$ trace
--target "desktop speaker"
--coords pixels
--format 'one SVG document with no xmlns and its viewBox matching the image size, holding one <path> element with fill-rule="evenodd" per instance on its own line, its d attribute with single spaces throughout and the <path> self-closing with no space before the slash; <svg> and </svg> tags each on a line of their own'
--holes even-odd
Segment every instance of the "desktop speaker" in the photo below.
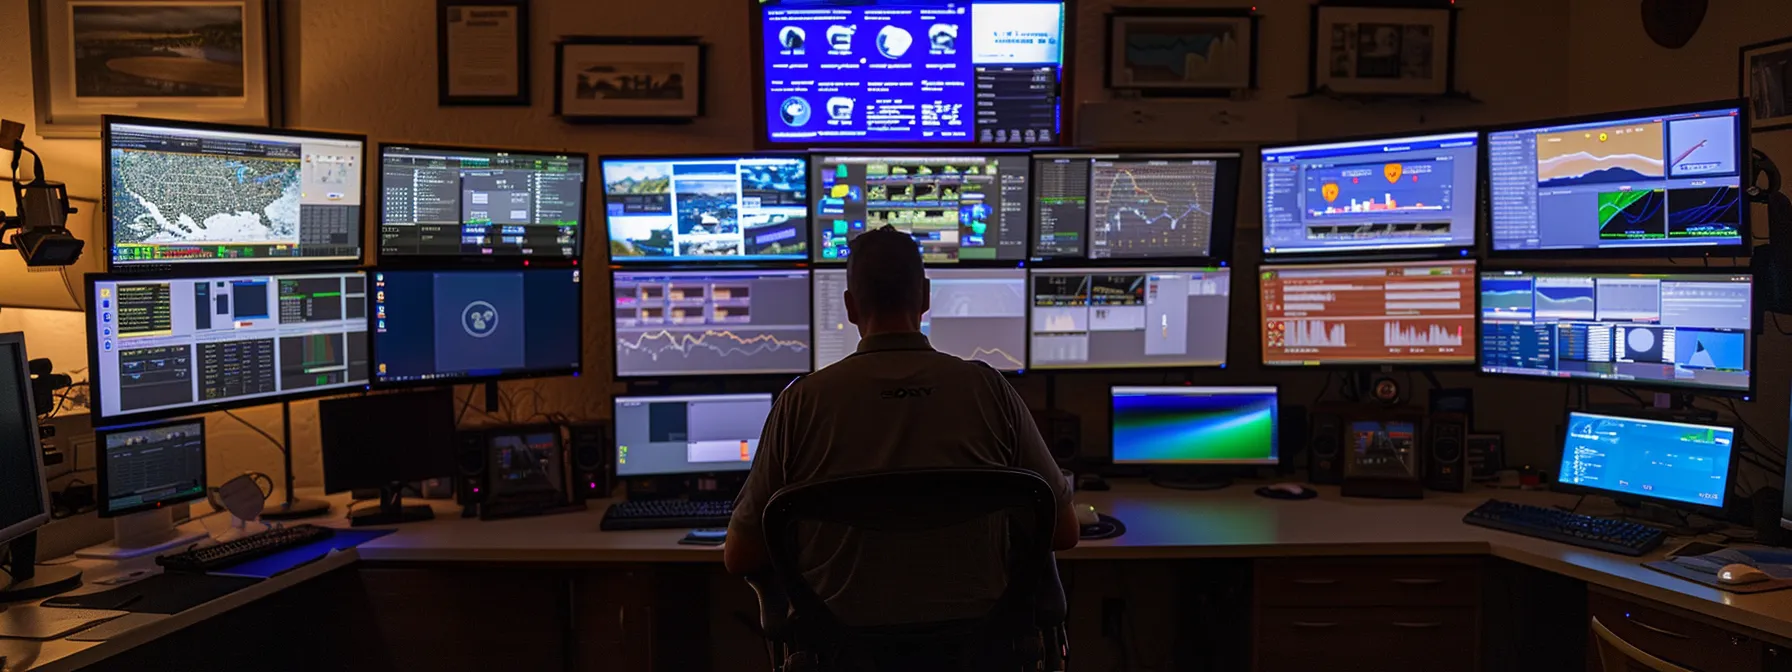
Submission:
<svg viewBox="0 0 1792 672">
<path fill-rule="evenodd" d="M 476 506 L 484 500 L 487 487 L 487 474 L 488 466 L 485 433 L 480 431 L 458 431 L 455 436 L 455 454 L 457 473 L 455 492 L 456 502 L 464 507 Z"/>
<path fill-rule="evenodd" d="M 1338 484 L 1343 481 L 1344 469 L 1344 430 L 1342 417 L 1333 413 L 1313 413 L 1308 423 L 1309 435 L 1307 446 L 1308 480 L 1315 484 Z"/>
<path fill-rule="evenodd" d="M 609 498 L 615 487 L 615 467 L 614 452 L 607 425 L 600 423 L 573 424 L 569 428 L 568 444 L 572 469 L 571 490 L 575 501 Z"/>
<path fill-rule="evenodd" d="M 1428 489 L 1453 492 L 1464 492 L 1468 478 L 1467 451 L 1468 422 L 1465 414 L 1433 412 L 1428 419 L 1424 444 L 1423 476 L 1422 483 Z"/>
<path fill-rule="evenodd" d="M 1278 474 L 1290 474 L 1298 469 L 1295 455 L 1297 447 L 1309 446 L 1308 424 L 1308 415 L 1306 407 L 1297 405 L 1283 405 L 1278 409 L 1279 415 L 1276 443 L 1278 462 L 1276 469 Z"/>
</svg>

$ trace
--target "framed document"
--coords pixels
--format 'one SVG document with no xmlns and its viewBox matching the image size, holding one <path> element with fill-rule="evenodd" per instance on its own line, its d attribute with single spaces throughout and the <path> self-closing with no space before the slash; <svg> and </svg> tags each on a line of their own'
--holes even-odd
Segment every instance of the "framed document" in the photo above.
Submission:
<svg viewBox="0 0 1792 672">
<path fill-rule="evenodd" d="M 528 36 L 529 32 L 528 0 L 438 0 L 437 20 L 438 82 L 439 105 L 511 105 L 526 106 L 530 104 Z"/>
</svg>

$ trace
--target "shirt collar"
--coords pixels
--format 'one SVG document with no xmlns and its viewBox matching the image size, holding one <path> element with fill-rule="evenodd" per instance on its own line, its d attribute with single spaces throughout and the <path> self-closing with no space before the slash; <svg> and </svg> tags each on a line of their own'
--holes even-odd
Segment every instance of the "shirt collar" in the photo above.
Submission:
<svg viewBox="0 0 1792 672">
<path fill-rule="evenodd" d="M 929 350 L 933 349 L 926 335 L 919 332 L 909 332 L 907 333 L 889 333 L 870 336 L 861 339 L 857 348 L 857 353 L 906 350 Z"/>
</svg>

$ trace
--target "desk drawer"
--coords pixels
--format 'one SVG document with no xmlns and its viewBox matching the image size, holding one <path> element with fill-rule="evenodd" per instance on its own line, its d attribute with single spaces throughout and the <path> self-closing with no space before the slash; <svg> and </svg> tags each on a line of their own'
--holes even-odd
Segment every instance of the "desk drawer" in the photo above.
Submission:
<svg viewBox="0 0 1792 672">
<path fill-rule="evenodd" d="M 1676 614 L 1645 602 L 1629 600 L 1589 590 L 1589 613 L 1621 638 L 1647 653 L 1682 666 L 1703 670 L 1728 670 L 1751 671 L 1763 669 L 1764 644 L 1758 640 Z M 1589 626 L 1589 649 L 1596 649 Z"/>
<path fill-rule="evenodd" d="M 1255 579 L 1256 601 L 1259 606 L 1474 606 L 1480 602 L 1480 561 L 1471 558 L 1374 557 L 1370 558 L 1347 558 L 1260 560 L 1256 563 Z"/>
<path fill-rule="evenodd" d="M 1477 634 L 1477 609 L 1465 607 L 1371 607 L 1331 607 L 1323 608 L 1276 608 L 1259 610 L 1255 648 L 1258 672 L 1327 670 L 1341 672 L 1358 670 L 1384 672 L 1389 670 L 1468 671 L 1476 670 Z"/>
</svg>

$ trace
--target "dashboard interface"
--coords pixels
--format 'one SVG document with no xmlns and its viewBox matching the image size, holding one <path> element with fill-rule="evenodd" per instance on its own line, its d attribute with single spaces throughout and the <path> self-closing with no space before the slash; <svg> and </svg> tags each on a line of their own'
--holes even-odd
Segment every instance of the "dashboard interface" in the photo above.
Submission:
<svg viewBox="0 0 1792 672">
<path fill-rule="evenodd" d="M 1217 238 L 1216 233 L 1229 232 L 1235 216 L 1239 156 L 1233 154 L 1148 155 L 1037 154 L 1032 163 L 1035 188 L 1032 209 L 1034 226 L 1032 257 L 1040 259 L 1162 259 L 1224 256 L 1215 244 L 1229 242 L 1229 237 Z"/>
<path fill-rule="evenodd" d="M 617 263 L 645 262 L 807 260 L 808 159 L 798 156 L 748 155 L 733 157 L 610 158 L 601 162 L 610 261 Z"/>
<path fill-rule="evenodd" d="M 1620 498 L 1631 497 L 1655 499 L 1704 507 L 1722 508 L 1725 504 L 1735 430 L 1727 427 L 1578 412 L 1570 413 L 1557 480 L 1563 484 L 1596 490 Z"/>
<path fill-rule="evenodd" d="M 805 373 L 810 370 L 811 350 L 809 280 L 808 270 L 709 271 L 617 272 L 614 276 L 614 333 L 617 375 L 625 377 Z"/>
<path fill-rule="evenodd" d="M 965 359 L 981 361 L 1000 371 L 1018 371 L 1025 368 L 1027 331 L 1026 271 L 1019 269 L 928 268 L 926 272 L 931 285 L 930 311 L 922 315 L 922 329 L 936 350 Z M 857 328 L 849 322 L 844 301 L 848 280 L 845 269 L 826 268 L 814 270 L 815 340 L 815 370 L 819 370 L 854 353 L 860 340 Z"/>
<path fill-rule="evenodd" d="M 381 204 L 380 255 L 387 256 L 470 256 L 579 258 L 584 206 L 586 159 L 582 156 L 462 149 L 384 145 L 381 149 Z"/>
<path fill-rule="evenodd" d="M 1285 266 L 1265 264 L 1260 270 L 1264 355 L 1265 365 L 1472 364 L 1475 360 L 1475 261 L 1443 261 Z"/>
<path fill-rule="evenodd" d="M 862 233 L 889 225 L 914 236 L 927 263 L 953 263 L 963 261 L 1019 261 L 1026 258 L 1028 230 L 1028 156 L 1017 154 L 822 155 L 815 158 L 815 243 L 818 250 L 817 263 L 843 263 L 850 252 L 850 241 Z"/>
<path fill-rule="evenodd" d="M 1480 134 L 1471 132 L 1262 149 L 1263 249 L 1265 255 L 1475 246 Z"/>
<path fill-rule="evenodd" d="M 1225 268 L 1111 268 L 1064 270 L 1035 269 L 1031 274 L 1032 304 L 1030 338 L 1032 368 L 1043 369 L 1173 367 L 1223 367 L 1226 363 L 1231 271 Z"/>
<path fill-rule="evenodd" d="M 773 403 L 771 394 L 717 394 L 713 395 L 622 397 L 615 398 L 616 455 L 617 475 L 625 477 L 635 476 L 745 471 L 750 468 Z"/>
</svg>

